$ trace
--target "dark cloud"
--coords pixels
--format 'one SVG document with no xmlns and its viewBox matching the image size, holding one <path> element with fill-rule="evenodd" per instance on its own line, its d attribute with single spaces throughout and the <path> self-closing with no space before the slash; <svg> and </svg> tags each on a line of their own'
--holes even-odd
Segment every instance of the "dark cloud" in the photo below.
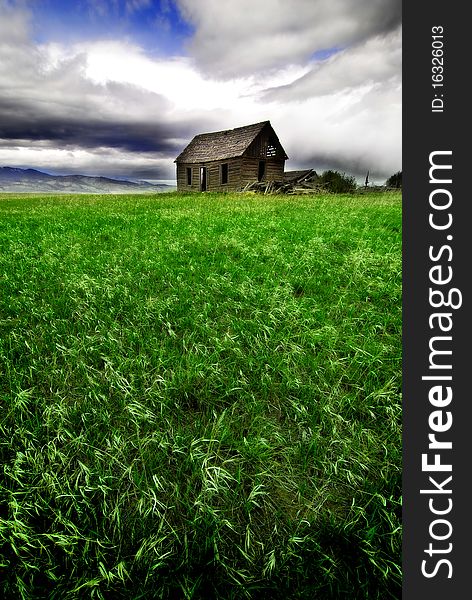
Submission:
<svg viewBox="0 0 472 600">
<path fill-rule="evenodd" d="M 179 153 L 181 144 L 175 141 L 176 137 L 188 137 L 196 124 L 182 122 L 175 124 L 125 121 L 117 119 L 102 119 L 85 113 L 79 118 L 75 118 L 38 112 L 37 107 L 23 101 L 17 102 L 0 98 L 0 137 L 4 139 L 16 140 L 28 139 L 32 142 L 46 141 L 59 148 L 93 148 L 102 147 L 117 148 L 129 151 L 158 153 L 167 156 Z"/>
<path fill-rule="evenodd" d="M 168 114 L 174 109 L 172 103 L 162 95 L 136 86 L 117 82 L 99 83 L 91 81 L 87 76 L 87 55 L 85 51 L 72 53 L 70 57 L 61 53 L 55 62 L 48 53 L 47 48 L 35 45 L 29 38 L 29 16 L 25 11 L 9 9 L 4 3 L 0 5 L 0 147 L 6 148 L 53 149 L 70 151 L 70 164 L 66 171 L 74 172 L 72 151 L 86 150 L 93 156 L 98 165 L 106 163 L 103 154 L 115 150 L 126 156 L 136 154 L 143 158 L 147 152 L 156 159 L 165 158 L 171 163 L 183 148 L 182 140 L 188 140 L 201 130 L 202 124 L 210 126 L 211 120 L 200 116 Z M 115 170 L 107 163 L 107 174 Z M 135 168 L 131 160 L 129 172 Z"/>
<path fill-rule="evenodd" d="M 287 167 L 335 168 L 361 174 L 366 170 L 387 176 L 400 168 L 401 107 L 399 1 L 386 0 L 312 0 L 294 0 L 288 3 L 271 0 L 265 2 L 218 0 L 177 0 L 182 11 L 196 27 L 191 44 L 192 57 L 163 61 L 147 56 L 143 49 L 128 41 L 112 40 L 88 43 L 39 45 L 31 40 L 26 11 L 10 9 L 0 0 L 0 156 L 3 164 L 44 168 L 54 172 L 170 179 L 175 173 L 174 159 L 194 135 L 270 118 L 291 159 Z M 250 79 L 227 82 L 223 79 L 248 74 Z M 278 86 L 262 91 L 269 81 Z M 205 78 L 195 70 L 195 63 L 203 70 Z M 345 49 L 334 54 L 329 50 L 335 47 Z M 105 2 L 99 8 L 104 10 L 112 4 Z M 130 8 L 143 4 L 138 1 L 129 4 Z"/>
<path fill-rule="evenodd" d="M 373 83 L 389 82 L 392 78 L 400 82 L 402 57 L 401 50 L 401 27 L 387 34 L 374 36 L 368 40 L 349 49 L 338 53 L 323 61 L 317 62 L 309 72 L 300 78 L 289 84 L 266 90 L 262 95 L 263 99 L 270 101 L 274 100 L 288 102 L 338 93 L 343 90 Z"/>
<path fill-rule="evenodd" d="M 337 154 L 331 154 L 321 153 L 319 154 L 314 154 L 300 163 L 297 167 L 301 169 L 313 168 L 319 174 L 327 170 L 335 170 L 350 176 L 354 176 L 358 182 L 363 182 L 368 171 L 369 173 L 369 179 L 371 183 L 379 185 L 383 184 L 388 176 L 393 173 L 383 170 L 377 170 L 368 157 L 353 157 L 346 156 L 342 157 Z"/>
<path fill-rule="evenodd" d="M 143 168 L 145 167 L 139 167 L 131 170 L 129 176 L 130 177 L 141 180 L 172 179 L 176 176 L 173 168 L 169 172 L 169 169 L 161 168 L 156 169 L 155 167 Z"/>
<path fill-rule="evenodd" d="M 202 71 L 218 77 L 232 78 L 238 75 L 249 75 L 286 64 L 306 62 L 317 52 L 333 48 L 345 48 L 379 34 L 386 33 L 396 28 L 401 21 L 401 0 L 292 0 L 288 2 L 269 0 L 258 2 L 251 0 L 201 0 L 197 3 L 192 0 L 177 0 L 183 15 L 195 26 L 195 34 L 188 45 Z"/>
</svg>

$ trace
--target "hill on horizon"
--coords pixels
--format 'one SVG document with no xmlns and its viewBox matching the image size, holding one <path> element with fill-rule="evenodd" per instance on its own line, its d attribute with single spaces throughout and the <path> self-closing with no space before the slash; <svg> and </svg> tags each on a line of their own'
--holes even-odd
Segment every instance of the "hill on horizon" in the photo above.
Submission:
<svg viewBox="0 0 472 600">
<path fill-rule="evenodd" d="M 153 184 L 143 181 L 120 180 L 99 176 L 73 175 L 52 175 L 32 168 L 26 169 L 5 166 L 0 168 L 0 192 L 10 192 L 27 193 L 34 192 L 43 193 L 47 192 L 54 193 L 146 193 L 153 192 L 157 193 L 171 191 L 177 187 L 166 184 Z"/>
</svg>

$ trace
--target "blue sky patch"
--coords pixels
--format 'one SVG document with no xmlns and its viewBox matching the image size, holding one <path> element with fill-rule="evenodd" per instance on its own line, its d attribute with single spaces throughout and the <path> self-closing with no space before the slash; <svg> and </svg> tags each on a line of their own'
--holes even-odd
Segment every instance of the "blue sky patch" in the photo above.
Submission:
<svg viewBox="0 0 472 600">
<path fill-rule="evenodd" d="M 76 1 L 58 0 L 39 0 L 29 5 L 33 16 L 32 23 L 34 39 L 39 43 L 56 42 L 76 42 L 101 39 L 124 39 L 132 41 L 144 48 L 151 54 L 168 56 L 185 53 L 185 42 L 193 33 L 192 27 L 183 18 L 174 2 L 170 0 L 80 0 Z"/>
</svg>

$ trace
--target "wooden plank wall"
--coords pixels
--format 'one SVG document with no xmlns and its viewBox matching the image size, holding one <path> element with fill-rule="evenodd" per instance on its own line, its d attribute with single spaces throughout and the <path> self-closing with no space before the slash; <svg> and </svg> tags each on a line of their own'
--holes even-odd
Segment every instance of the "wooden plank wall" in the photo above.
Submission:
<svg viewBox="0 0 472 600">
<path fill-rule="evenodd" d="M 177 167 L 177 189 L 180 191 L 200 191 L 200 166 L 207 166 L 207 191 L 216 191 L 220 192 L 229 191 L 237 191 L 243 189 L 246 184 L 252 182 L 257 181 L 259 164 L 259 158 L 244 157 L 240 158 L 206 163 L 190 164 L 179 164 Z M 266 159 L 266 168 L 263 181 L 283 181 L 284 167 L 285 161 L 282 159 Z M 220 182 L 220 164 L 228 162 L 228 184 L 222 185 Z M 188 187 L 186 170 L 187 166 L 192 168 L 192 185 Z"/>
<path fill-rule="evenodd" d="M 209 177 L 207 184 L 208 191 L 218 191 L 218 192 L 239 190 L 240 188 L 241 159 L 233 159 L 214 162 L 208 165 L 207 177 Z M 228 183 L 223 185 L 220 182 L 220 165 L 226 163 L 228 164 Z"/>
<path fill-rule="evenodd" d="M 183 163 L 177 165 L 177 189 L 180 191 L 200 191 L 200 169 L 203 165 L 207 167 L 207 191 L 220 191 L 218 192 L 241 190 L 241 165 L 242 159 L 238 158 L 232 159 L 202 163 L 187 164 Z M 220 184 L 220 164 L 228 163 L 228 184 Z M 192 168 L 192 185 L 188 187 L 186 170 L 187 166 Z"/>
<path fill-rule="evenodd" d="M 248 183 L 257 181 L 259 164 L 260 159 L 256 158 L 244 157 L 241 170 L 241 186 L 243 187 Z M 281 159 L 266 159 L 266 163 L 265 174 L 262 181 L 283 181 L 284 167 L 285 160 Z"/>
<path fill-rule="evenodd" d="M 196 165 L 187 164 L 183 163 L 179 163 L 177 166 L 177 187 L 178 191 L 199 191 L 199 171 Z M 190 186 L 187 185 L 187 167 L 192 167 L 192 185 Z"/>
<path fill-rule="evenodd" d="M 285 155 L 279 141 L 275 137 L 270 135 L 270 129 L 268 130 L 264 129 L 254 140 L 250 145 L 246 152 L 245 151 L 245 156 L 250 157 L 256 157 L 267 158 L 267 148 L 269 144 L 273 144 L 277 151 L 277 157 L 281 158 Z"/>
</svg>

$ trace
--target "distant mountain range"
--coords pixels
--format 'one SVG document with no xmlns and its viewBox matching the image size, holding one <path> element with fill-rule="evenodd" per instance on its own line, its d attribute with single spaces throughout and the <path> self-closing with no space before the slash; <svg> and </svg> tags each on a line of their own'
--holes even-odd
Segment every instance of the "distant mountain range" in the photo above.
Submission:
<svg viewBox="0 0 472 600">
<path fill-rule="evenodd" d="M 52 175 L 33 169 L 26 169 L 7 167 L 0 167 L 0 192 L 11 192 L 26 193 L 30 192 L 49 193 L 119 193 L 162 192 L 174 190 L 175 186 L 164 184 L 155 185 L 142 181 L 136 182 L 125 180 L 118 180 L 105 177 L 95 177 L 80 175 L 68 175 L 62 176 Z"/>
</svg>

